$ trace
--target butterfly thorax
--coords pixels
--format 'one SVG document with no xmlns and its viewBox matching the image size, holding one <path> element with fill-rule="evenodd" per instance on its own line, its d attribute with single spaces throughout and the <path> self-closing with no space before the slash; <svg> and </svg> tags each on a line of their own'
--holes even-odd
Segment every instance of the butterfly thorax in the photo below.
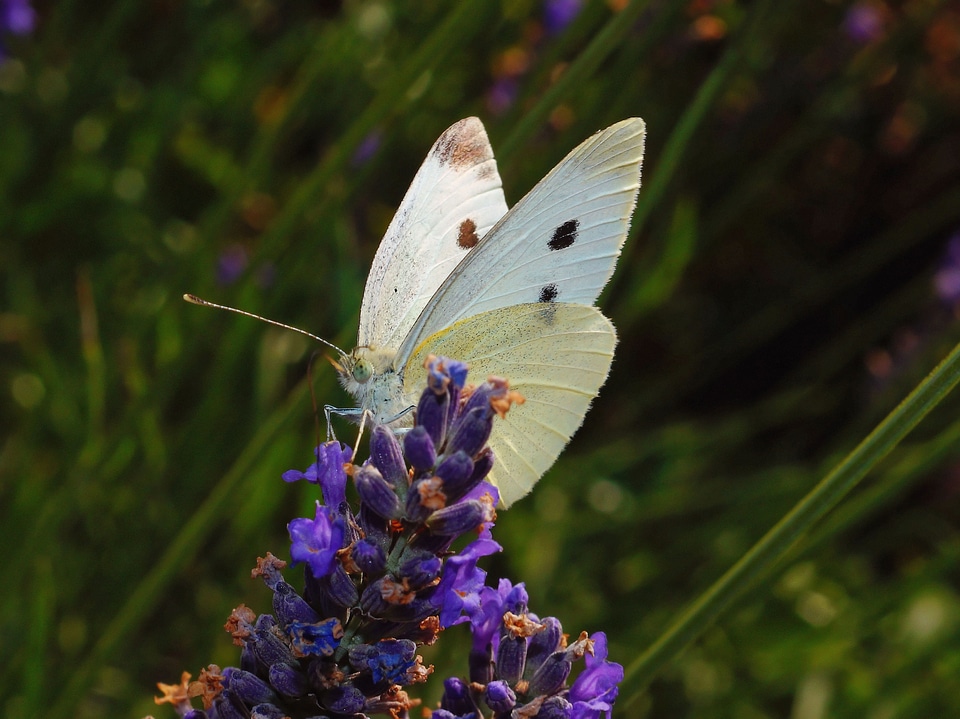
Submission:
<svg viewBox="0 0 960 719">
<path fill-rule="evenodd" d="M 355 399 L 359 408 L 370 412 L 376 424 L 391 424 L 397 427 L 412 425 L 412 413 L 407 411 L 411 404 L 404 393 L 402 372 L 396 368 L 395 362 L 397 351 L 391 348 L 359 347 L 351 352 L 349 356 L 342 356 L 338 370 L 341 384 Z"/>
</svg>

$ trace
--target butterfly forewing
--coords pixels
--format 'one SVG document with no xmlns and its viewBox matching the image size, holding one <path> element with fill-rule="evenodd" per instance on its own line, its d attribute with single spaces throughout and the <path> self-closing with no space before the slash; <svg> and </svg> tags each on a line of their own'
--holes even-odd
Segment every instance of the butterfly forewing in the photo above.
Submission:
<svg viewBox="0 0 960 719">
<path fill-rule="evenodd" d="M 554 462 L 579 426 L 608 374 L 616 341 L 614 326 L 595 308 L 587 305 L 556 303 L 535 303 L 510 306 L 478 314 L 460 321 L 425 340 L 413 353 L 405 379 L 405 389 L 414 397 L 423 386 L 423 360 L 431 353 L 460 359 L 469 363 L 471 380 L 479 384 L 492 374 L 509 378 L 511 388 L 519 391 L 527 401 L 511 408 L 504 419 L 496 419 L 489 444 L 496 457 L 490 479 L 500 487 L 502 505 L 508 506 L 529 492 L 538 479 Z"/>
<path fill-rule="evenodd" d="M 365 287 L 361 310 L 358 346 L 398 348 L 429 300 L 451 272 L 507 210 L 495 159 L 482 123 L 476 118 L 466 118 L 447 129 L 433 146 L 407 192 L 377 251 Z"/>
<path fill-rule="evenodd" d="M 527 303 L 572 303 L 592 305 L 611 275 L 627 232 L 639 185 L 644 135 L 644 121 L 636 118 L 620 122 L 590 137 L 566 157 L 486 234 L 474 250 L 463 258 L 427 304 L 400 347 L 398 362 L 401 366 L 423 340 L 460 319 L 498 308 Z"/>
</svg>

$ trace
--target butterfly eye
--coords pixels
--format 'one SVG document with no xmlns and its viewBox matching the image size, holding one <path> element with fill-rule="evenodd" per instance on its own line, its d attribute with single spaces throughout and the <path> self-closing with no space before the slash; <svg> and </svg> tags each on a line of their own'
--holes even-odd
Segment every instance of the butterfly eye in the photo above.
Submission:
<svg viewBox="0 0 960 719">
<path fill-rule="evenodd" d="M 365 359 L 360 359 L 355 364 L 352 371 L 353 379 L 360 384 L 364 384 L 369 380 L 373 373 L 373 368 L 371 363 Z"/>
</svg>

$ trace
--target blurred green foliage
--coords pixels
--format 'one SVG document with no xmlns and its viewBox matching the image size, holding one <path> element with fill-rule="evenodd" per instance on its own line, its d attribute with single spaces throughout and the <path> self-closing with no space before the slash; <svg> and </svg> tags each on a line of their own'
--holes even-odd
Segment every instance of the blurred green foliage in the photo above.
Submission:
<svg viewBox="0 0 960 719">
<path fill-rule="evenodd" d="M 411 0 L 295 3 L 274 0 L 83 3 L 38 1 L 34 35 L 7 39 L 0 71 L 0 512 L 7 579 L 2 594 L 0 714 L 11 717 L 173 716 L 152 704 L 154 683 L 238 658 L 221 624 L 237 603 L 266 611 L 270 593 L 248 576 L 258 553 L 286 554 L 285 522 L 310 510 L 311 492 L 279 481 L 284 469 L 306 466 L 318 433 L 307 376 L 314 347 L 294 334 L 182 303 L 185 290 L 290 323 L 351 347 L 366 269 L 394 208 L 432 141 L 454 120 L 477 113 L 487 125 L 511 203 L 586 135 L 628 115 L 643 116 L 649 129 L 643 188 L 629 243 L 602 305 L 622 337 L 611 379 L 568 451 L 527 500 L 500 516 L 496 536 L 506 548 L 490 570 L 527 583 L 535 612 L 557 615 L 569 631 L 608 631 L 613 659 L 629 665 L 679 611 L 724 572 L 960 340 L 956 303 L 960 290 L 960 9 L 936 0 L 587 2 L 566 26 L 552 26 L 556 3 Z M 765 718 L 951 716 L 960 690 L 960 441 L 956 397 L 943 405 L 771 575 L 659 675 L 642 696 L 625 685 L 616 715 Z M 321 360 L 310 377 L 318 402 L 346 401 Z"/>
</svg>

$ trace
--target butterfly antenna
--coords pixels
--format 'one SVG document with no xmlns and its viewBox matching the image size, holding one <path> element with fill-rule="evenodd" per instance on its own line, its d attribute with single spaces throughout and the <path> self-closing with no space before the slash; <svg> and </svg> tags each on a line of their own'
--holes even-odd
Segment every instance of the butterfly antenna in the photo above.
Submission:
<svg viewBox="0 0 960 719">
<path fill-rule="evenodd" d="M 302 334 L 331 348 L 337 352 L 342 356 L 346 356 L 346 353 L 334 344 L 320 337 L 299 328 L 252 313 L 247 311 L 211 302 L 198 297 L 189 293 L 183 294 L 183 299 L 188 302 L 196 305 L 205 306 L 228 311 L 253 318 L 275 326 Z"/>
</svg>

